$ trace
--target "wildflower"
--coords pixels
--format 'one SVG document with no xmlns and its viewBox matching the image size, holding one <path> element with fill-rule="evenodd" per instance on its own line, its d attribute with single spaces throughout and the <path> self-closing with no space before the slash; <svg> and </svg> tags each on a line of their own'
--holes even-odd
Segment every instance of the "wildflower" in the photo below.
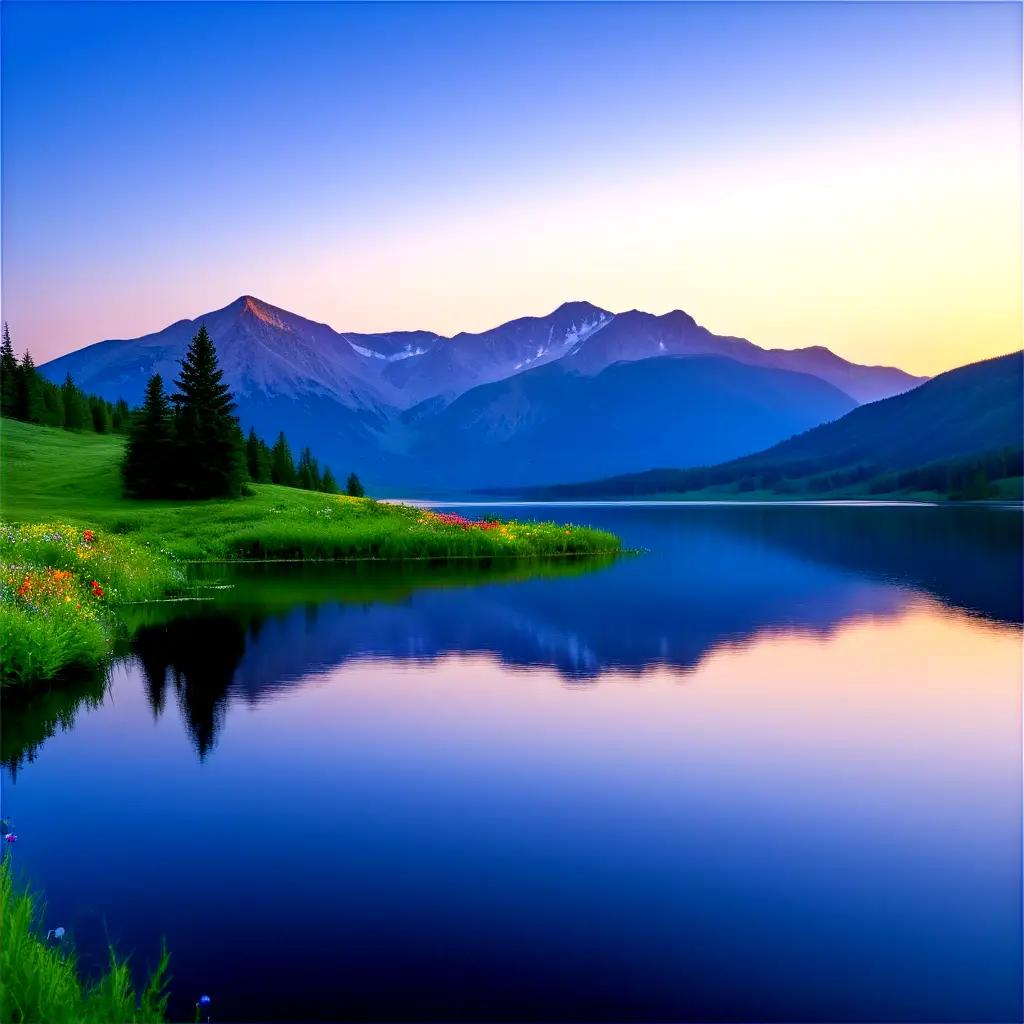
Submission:
<svg viewBox="0 0 1024 1024">
<path fill-rule="evenodd" d="M 101 599 L 104 595 L 103 589 L 97 580 L 92 580 L 90 584 L 93 596 Z"/>
<path fill-rule="evenodd" d="M 95 540 L 95 535 L 94 531 L 90 530 L 85 530 L 83 533 L 83 541 L 87 544 L 92 544 Z"/>
<path fill-rule="evenodd" d="M 4 840 L 9 844 L 13 844 L 17 842 L 18 836 L 13 832 L 9 832 L 4 835 Z"/>
</svg>

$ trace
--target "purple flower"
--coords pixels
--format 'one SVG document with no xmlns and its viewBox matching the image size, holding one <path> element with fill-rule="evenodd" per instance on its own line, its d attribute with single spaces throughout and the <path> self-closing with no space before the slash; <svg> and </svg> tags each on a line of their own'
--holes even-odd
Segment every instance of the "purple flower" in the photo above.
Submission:
<svg viewBox="0 0 1024 1024">
<path fill-rule="evenodd" d="M 9 844 L 17 843 L 18 836 L 13 832 L 9 832 L 4 835 L 5 841 Z"/>
</svg>

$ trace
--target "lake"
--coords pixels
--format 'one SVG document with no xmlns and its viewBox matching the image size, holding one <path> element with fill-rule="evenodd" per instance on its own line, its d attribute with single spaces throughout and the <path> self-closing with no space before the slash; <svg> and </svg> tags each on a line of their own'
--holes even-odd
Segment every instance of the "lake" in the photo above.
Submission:
<svg viewBox="0 0 1024 1024">
<path fill-rule="evenodd" d="M 175 1016 L 191 1018 L 196 997 L 210 993 L 214 1020 L 335 1019 L 386 1021 L 1004 1021 L 1021 1020 L 1021 511 L 1011 508 L 665 505 L 496 509 L 500 513 L 586 523 L 615 530 L 641 554 L 594 562 L 559 561 L 540 567 L 273 565 L 204 568 L 204 600 L 138 610 L 132 647 L 104 680 L 89 681 L 4 712 L 4 805 L 19 834 L 14 864 L 45 892 L 48 927 L 66 926 L 87 965 L 99 962 L 108 938 L 140 968 L 155 961 L 162 937 L 171 949 Z"/>
</svg>

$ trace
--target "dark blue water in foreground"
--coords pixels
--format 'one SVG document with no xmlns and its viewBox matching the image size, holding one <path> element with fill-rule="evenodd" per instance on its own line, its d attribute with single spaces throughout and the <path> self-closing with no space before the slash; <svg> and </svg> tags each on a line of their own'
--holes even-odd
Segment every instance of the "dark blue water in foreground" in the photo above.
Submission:
<svg viewBox="0 0 1024 1024">
<path fill-rule="evenodd" d="M 175 1016 L 190 1018 L 197 995 L 211 994 L 214 1020 L 1011 1021 L 1021 1020 L 1021 512 L 919 508 L 617 508 L 502 510 L 606 526 L 649 553 L 604 564 L 562 563 L 537 576 L 515 568 L 264 566 L 212 573 L 233 588 L 209 591 L 212 602 L 166 606 L 139 614 L 133 651 L 102 681 L 4 712 L 4 801 L 20 835 L 15 862 L 47 895 L 47 926 L 66 925 L 86 963 L 96 963 L 108 938 L 142 967 L 154 961 L 163 936 L 171 949 Z"/>
</svg>

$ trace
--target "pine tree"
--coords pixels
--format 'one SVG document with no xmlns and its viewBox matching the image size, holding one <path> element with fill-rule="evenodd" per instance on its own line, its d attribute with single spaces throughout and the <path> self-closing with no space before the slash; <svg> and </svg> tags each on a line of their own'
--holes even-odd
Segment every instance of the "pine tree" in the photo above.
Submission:
<svg viewBox="0 0 1024 1024">
<path fill-rule="evenodd" d="M 174 395 L 178 482 L 184 493 L 194 497 L 240 496 L 245 473 L 244 441 L 234 413 L 235 405 L 230 390 L 224 382 L 213 343 L 204 324 L 193 339 L 183 360 Z"/>
<path fill-rule="evenodd" d="M 89 417 L 88 403 L 84 395 L 76 386 L 69 372 L 66 377 L 62 389 L 64 408 L 64 425 L 67 430 L 80 430 L 91 424 Z"/>
<path fill-rule="evenodd" d="M 319 490 L 321 481 L 318 464 L 307 445 L 301 453 L 297 471 L 297 486 L 302 489 L 313 491 Z"/>
<path fill-rule="evenodd" d="M 259 439 L 256 434 L 255 429 L 251 427 L 246 442 L 246 460 L 249 477 L 253 482 L 260 482 L 259 445 Z"/>
<path fill-rule="evenodd" d="M 92 429 L 98 434 L 106 434 L 112 432 L 110 404 L 101 398 L 94 396 L 88 400 L 90 411 L 90 418 Z"/>
<path fill-rule="evenodd" d="M 349 496 L 356 497 L 365 497 L 365 492 L 361 482 L 355 472 L 351 472 L 347 480 L 346 487 L 346 492 Z"/>
<path fill-rule="evenodd" d="M 45 408 L 43 403 L 39 376 L 30 353 L 26 351 L 18 368 L 16 377 L 17 387 L 15 414 L 17 418 L 34 423 L 42 423 L 45 416 Z"/>
<path fill-rule="evenodd" d="M 296 473 L 292 454 L 283 430 L 272 448 L 271 478 L 273 483 L 288 486 L 296 486 Z"/>
<path fill-rule="evenodd" d="M 169 402 L 163 388 L 162 378 L 157 373 L 148 380 L 142 409 L 135 416 L 130 429 L 122 471 L 126 492 L 138 497 L 154 497 L 171 495 L 176 490 L 173 472 L 173 424 Z"/>
<path fill-rule="evenodd" d="M 18 400 L 18 364 L 13 348 L 7 323 L 3 323 L 2 339 L 2 345 L 0 345 L 0 413 L 4 416 L 15 416 Z"/>
<path fill-rule="evenodd" d="M 127 433 L 131 426 L 131 414 L 128 406 L 124 399 L 119 398 L 115 404 L 112 416 L 112 428 L 115 433 Z"/>
<path fill-rule="evenodd" d="M 320 490 L 325 493 L 332 494 L 337 494 L 339 491 L 337 483 L 329 467 L 325 467 L 321 479 Z"/>
<path fill-rule="evenodd" d="M 47 425 L 58 427 L 64 427 L 64 409 L 63 394 L 61 388 L 46 380 L 41 380 L 41 390 L 44 408 L 44 421 Z"/>
<path fill-rule="evenodd" d="M 263 440 L 256 435 L 254 428 L 251 428 L 246 441 L 246 461 L 250 479 L 257 483 L 271 483 L 271 471 L 272 457 L 270 449 Z"/>
<path fill-rule="evenodd" d="M 260 482 L 269 483 L 272 481 L 272 453 L 271 449 L 261 437 L 259 440 L 259 454 Z"/>
</svg>

